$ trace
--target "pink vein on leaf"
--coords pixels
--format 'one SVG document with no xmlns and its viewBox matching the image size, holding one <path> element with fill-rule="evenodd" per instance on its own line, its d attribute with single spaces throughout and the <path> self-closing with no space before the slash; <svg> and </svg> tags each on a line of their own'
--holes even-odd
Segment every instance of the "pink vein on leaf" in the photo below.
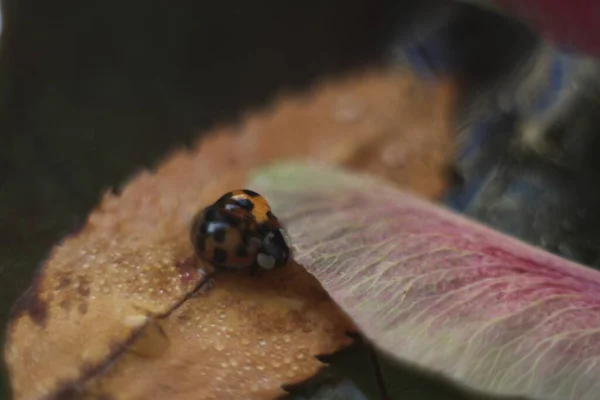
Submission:
<svg viewBox="0 0 600 400">
<path fill-rule="evenodd" d="M 280 164 L 258 171 L 252 187 L 266 196 L 278 217 L 285 223 L 296 250 L 295 259 L 320 280 L 321 284 L 376 346 L 398 358 L 442 374 L 474 389 L 501 395 L 513 395 L 552 400 L 588 400 L 600 398 L 600 272 L 569 262 L 508 237 L 375 179 L 324 166 L 296 164 Z"/>
</svg>

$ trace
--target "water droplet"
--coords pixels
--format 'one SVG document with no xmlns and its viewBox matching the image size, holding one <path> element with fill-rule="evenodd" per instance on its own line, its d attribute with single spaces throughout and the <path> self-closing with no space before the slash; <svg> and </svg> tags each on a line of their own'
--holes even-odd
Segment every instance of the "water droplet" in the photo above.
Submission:
<svg viewBox="0 0 600 400">
<path fill-rule="evenodd" d="M 259 341 L 259 345 L 264 346 L 268 343 L 263 339 Z"/>
<path fill-rule="evenodd" d="M 229 363 L 232 367 L 236 367 L 238 364 L 237 360 L 233 359 L 229 361 Z"/>
<path fill-rule="evenodd" d="M 247 345 L 251 343 L 250 342 L 248 339 L 244 338 L 242 340 L 241 338 L 241 342 L 243 345 Z"/>
<path fill-rule="evenodd" d="M 220 319 L 225 319 L 226 315 L 225 313 L 221 313 L 219 316 Z"/>
<path fill-rule="evenodd" d="M 215 350 L 220 351 L 224 350 L 225 347 L 224 344 L 220 341 L 216 343 L 215 344 L 214 346 Z"/>
<path fill-rule="evenodd" d="M 230 365 L 226 362 L 221 362 L 220 366 L 223 368 L 226 368 Z"/>
<path fill-rule="evenodd" d="M 293 371 L 297 371 L 299 369 L 298 365 L 294 364 L 291 366 L 291 368 Z"/>
<path fill-rule="evenodd" d="M 304 358 L 304 354 L 303 353 L 299 353 L 296 355 L 296 359 L 301 360 Z"/>
<path fill-rule="evenodd" d="M 348 98 L 340 98 L 334 109 L 333 117 L 336 122 L 343 123 L 350 123 L 355 121 L 359 119 L 363 113 L 363 108 L 361 104 L 352 99 Z"/>
<path fill-rule="evenodd" d="M 288 357 L 284 358 L 283 362 L 286 364 L 290 364 L 292 363 L 292 359 Z"/>
<path fill-rule="evenodd" d="M 261 365 L 258 365 L 256 368 L 261 371 L 265 369 L 265 366 Z"/>
<path fill-rule="evenodd" d="M 144 315 L 131 315 L 127 317 L 125 317 L 125 325 L 133 327 L 142 326 L 148 319 L 149 318 Z"/>
<path fill-rule="evenodd" d="M 286 343 L 290 343 L 291 341 L 291 339 L 289 335 L 285 335 L 283 338 L 283 341 Z"/>
</svg>

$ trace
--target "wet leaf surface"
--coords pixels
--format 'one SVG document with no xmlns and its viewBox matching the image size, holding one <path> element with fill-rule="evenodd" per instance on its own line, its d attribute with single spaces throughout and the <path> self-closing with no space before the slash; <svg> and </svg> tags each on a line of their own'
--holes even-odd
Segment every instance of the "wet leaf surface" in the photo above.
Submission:
<svg viewBox="0 0 600 400">
<path fill-rule="evenodd" d="M 286 224 L 297 249 L 296 260 L 318 279 L 331 296 L 357 324 L 363 333 L 385 352 L 414 365 L 445 376 L 470 389 L 496 395 L 525 396 L 534 398 L 591 400 L 597 397 L 600 319 L 598 312 L 600 305 L 600 272 L 569 262 L 475 223 L 375 179 L 324 166 L 287 163 L 261 170 L 251 183 L 270 200 L 274 210 Z"/>
<path fill-rule="evenodd" d="M 268 399 L 286 394 L 280 387 L 283 383 L 294 384 L 316 374 L 324 365 L 313 356 L 323 354 L 328 354 L 352 342 L 346 333 L 352 330 L 351 324 L 330 300 L 317 281 L 299 266 L 291 265 L 285 269 L 259 279 L 230 275 L 216 278 L 215 286 L 206 293 L 192 298 L 163 321 L 157 321 L 170 344 L 160 355 L 150 358 L 131 352 L 118 361 L 101 377 L 91 383 L 86 395 L 89 399 L 105 396 L 116 399 L 165 398 L 190 399 Z"/>
</svg>

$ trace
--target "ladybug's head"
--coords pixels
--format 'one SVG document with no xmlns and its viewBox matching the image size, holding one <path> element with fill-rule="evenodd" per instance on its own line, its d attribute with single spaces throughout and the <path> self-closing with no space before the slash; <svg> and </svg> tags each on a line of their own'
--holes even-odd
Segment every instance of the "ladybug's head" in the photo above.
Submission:
<svg viewBox="0 0 600 400">
<path fill-rule="evenodd" d="M 262 242 L 262 245 L 257 255 L 257 264 L 262 268 L 268 270 L 275 269 L 284 266 L 288 261 L 290 257 L 290 249 L 287 241 L 286 234 L 282 229 L 273 229 L 266 232 Z"/>
</svg>

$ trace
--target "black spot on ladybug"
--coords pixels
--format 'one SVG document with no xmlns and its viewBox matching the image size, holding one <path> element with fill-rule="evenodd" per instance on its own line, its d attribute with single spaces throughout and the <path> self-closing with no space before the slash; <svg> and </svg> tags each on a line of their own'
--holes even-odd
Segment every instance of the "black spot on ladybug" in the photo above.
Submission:
<svg viewBox="0 0 600 400">
<path fill-rule="evenodd" d="M 242 232 L 241 236 L 241 240 L 244 246 L 248 246 L 250 243 L 250 238 L 252 237 L 251 233 L 246 230 Z"/>
<path fill-rule="evenodd" d="M 200 228 L 200 232 L 203 236 L 204 235 L 208 232 L 208 227 L 209 225 L 205 222 L 201 224 Z"/>
<path fill-rule="evenodd" d="M 266 215 L 267 215 L 268 219 L 274 219 L 276 218 L 274 214 L 269 210 Z"/>
<path fill-rule="evenodd" d="M 196 250 L 201 252 L 205 251 L 205 237 L 199 236 L 195 242 L 195 246 Z"/>
<path fill-rule="evenodd" d="M 229 213 L 224 213 L 223 218 L 226 223 L 232 227 L 237 227 L 241 224 L 242 220 L 241 218 L 233 214 Z"/>
<path fill-rule="evenodd" d="M 231 192 L 228 192 L 220 197 L 214 204 L 218 204 L 223 202 L 229 198 L 230 196 L 231 198 Z"/>
<path fill-rule="evenodd" d="M 245 246 L 241 245 L 237 247 L 235 254 L 238 257 L 246 257 L 248 256 L 248 252 Z"/>
<path fill-rule="evenodd" d="M 213 261 L 218 264 L 223 264 L 227 260 L 228 254 L 226 251 L 220 248 L 215 248 L 214 250 Z"/>
<path fill-rule="evenodd" d="M 213 234 L 213 236 L 214 240 L 218 243 L 223 243 L 225 240 L 227 232 L 226 229 L 217 229 Z"/>
<path fill-rule="evenodd" d="M 237 202 L 241 208 L 242 208 L 248 211 L 252 211 L 254 208 L 254 203 L 247 199 L 238 199 Z"/>
<path fill-rule="evenodd" d="M 204 217 L 204 221 L 209 222 L 211 222 L 216 220 L 218 215 L 217 211 L 213 208 L 208 208 L 205 213 Z"/>
<path fill-rule="evenodd" d="M 248 189 L 244 189 L 243 192 L 247 195 L 251 197 L 259 197 L 261 196 L 257 193 L 253 191 Z"/>
</svg>

